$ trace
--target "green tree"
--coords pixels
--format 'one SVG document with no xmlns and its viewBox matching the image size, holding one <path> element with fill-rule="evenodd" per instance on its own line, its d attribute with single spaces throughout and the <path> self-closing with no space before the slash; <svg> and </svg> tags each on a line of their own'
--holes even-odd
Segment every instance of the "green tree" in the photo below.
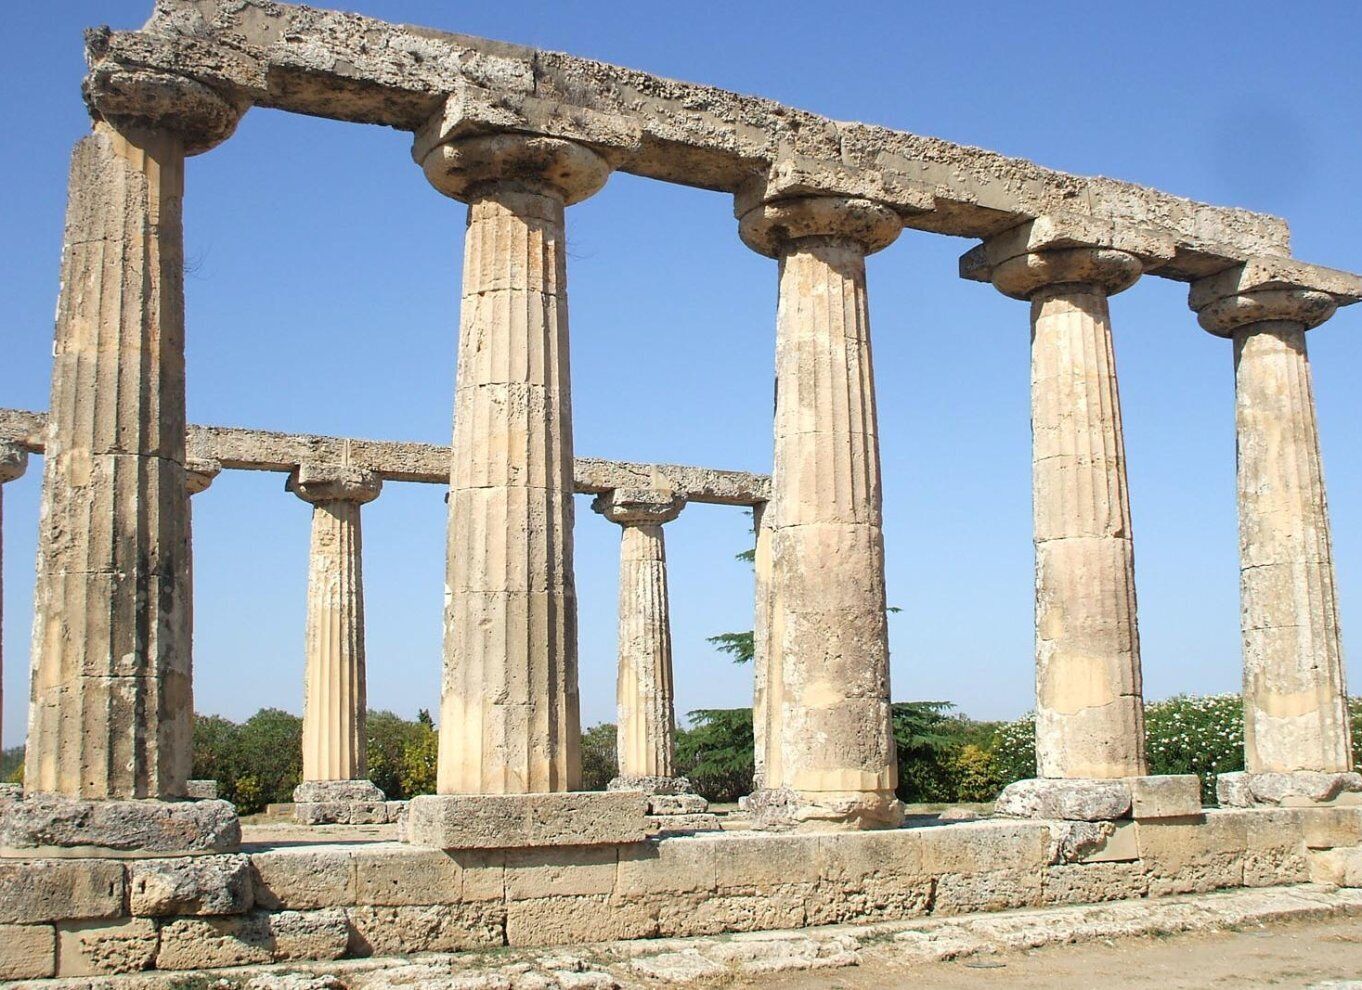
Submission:
<svg viewBox="0 0 1362 990">
<path fill-rule="evenodd" d="M 258 812 L 268 804 L 292 801 L 292 791 L 301 780 L 302 762 L 302 719 L 280 709 L 261 709 L 241 725 L 237 739 L 239 767 L 244 771 L 238 779 L 238 794 L 235 800 L 239 811 L 246 814 Z M 251 777 L 252 788 L 243 788 L 242 777 Z"/>
<path fill-rule="evenodd" d="M 24 746 L 20 745 L 0 751 L 0 781 L 12 783 L 22 783 L 25 751 Z"/>
<path fill-rule="evenodd" d="M 438 733 L 428 711 L 421 710 L 411 735 L 404 741 L 401 758 L 401 771 L 399 779 L 399 792 L 408 798 L 436 792 L 438 769 Z"/>
<path fill-rule="evenodd" d="M 689 778 L 697 792 L 714 802 L 730 802 L 751 791 L 755 765 L 752 714 L 751 708 L 698 710 L 687 713 L 692 725 L 677 732 L 676 757 L 678 772 Z"/>
<path fill-rule="evenodd" d="M 891 724 L 897 755 L 899 782 L 896 792 L 900 799 L 909 802 L 937 802 L 955 800 L 951 767 L 952 756 L 959 748 L 957 724 L 961 721 L 950 714 L 955 707 L 949 702 L 918 701 L 894 703 L 891 707 Z"/>
<path fill-rule="evenodd" d="M 590 791 L 605 790 L 610 780 L 618 775 L 617 740 L 616 725 L 603 722 L 583 732 L 581 749 L 582 765 L 582 789 Z"/>
<path fill-rule="evenodd" d="M 409 721 L 389 711 L 370 711 L 367 716 L 367 762 L 369 779 L 385 793 L 389 799 L 398 800 L 410 797 L 403 787 L 402 780 L 405 764 L 406 749 L 422 736 L 423 728 L 419 714 L 416 722 Z M 423 712 L 428 720 L 430 714 Z"/>
</svg>

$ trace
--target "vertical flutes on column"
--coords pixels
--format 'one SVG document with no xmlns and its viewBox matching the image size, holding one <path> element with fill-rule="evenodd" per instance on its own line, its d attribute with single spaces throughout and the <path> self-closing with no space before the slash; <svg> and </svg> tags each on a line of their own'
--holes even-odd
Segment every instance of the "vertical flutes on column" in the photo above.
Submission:
<svg viewBox="0 0 1362 990">
<path fill-rule="evenodd" d="M 85 93 L 95 119 L 93 132 L 78 143 L 72 159 L 45 454 L 30 716 L 25 777 L 25 793 L 84 800 L 184 798 L 191 764 L 192 698 L 189 613 L 188 489 L 185 474 L 185 401 L 182 200 L 185 156 L 207 150 L 232 132 L 244 106 L 189 78 L 103 63 L 103 50 L 94 48 Z M 145 824 L 144 848 L 201 848 L 233 842 L 237 826 L 229 805 L 198 802 L 128 809 Z M 219 816 L 217 824 L 194 830 L 174 823 L 182 816 Z M 103 837 L 91 833 L 81 844 L 98 845 Z"/>
<path fill-rule="evenodd" d="M 28 461 L 28 452 L 16 444 L 0 441 L 0 714 L 3 714 L 3 485 L 17 479 L 26 472 Z"/>
<path fill-rule="evenodd" d="M 303 746 L 303 780 L 293 795 L 306 823 L 352 823 L 351 804 L 377 804 L 384 800 L 383 792 L 366 778 L 367 709 L 361 507 L 379 496 L 383 482 L 372 472 L 351 467 L 302 465 L 289 478 L 287 489 L 312 506 L 305 643 Z"/>
<path fill-rule="evenodd" d="M 758 673 L 761 786 L 746 802 L 756 827 L 891 827 L 901 822 L 902 806 L 895 797 L 897 762 L 891 724 L 878 439 L 865 276 L 865 256 L 892 243 L 902 227 L 896 212 L 870 200 L 833 196 L 780 199 L 753 207 L 739 218 L 744 243 L 780 262 L 776 344 L 776 394 L 772 496 L 758 528 L 758 569 L 768 577 L 760 592 L 762 669 Z"/>
<path fill-rule="evenodd" d="M 1204 330 L 1233 341 L 1245 729 L 1245 773 L 1220 775 L 1217 786 L 1222 805 L 1333 802 L 1341 793 L 1362 791 L 1362 778 L 1354 770 L 1328 512 L 1305 331 L 1327 321 L 1340 303 L 1355 301 L 1362 288 L 1357 277 L 1273 259 L 1262 259 L 1194 284 L 1189 299 Z"/>
</svg>

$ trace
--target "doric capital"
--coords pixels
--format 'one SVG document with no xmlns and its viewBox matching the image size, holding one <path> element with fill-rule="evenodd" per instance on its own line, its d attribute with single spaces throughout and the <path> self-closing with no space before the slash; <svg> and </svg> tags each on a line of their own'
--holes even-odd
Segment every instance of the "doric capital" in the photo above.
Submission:
<svg viewBox="0 0 1362 990">
<path fill-rule="evenodd" d="M 15 480 L 24 474 L 27 468 L 28 460 L 28 452 L 17 444 L 10 442 L 0 441 L 0 484 Z"/>
<path fill-rule="evenodd" d="M 1349 305 L 1362 299 L 1362 277 L 1285 258 L 1261 256 L 1249 259 L 1244 264 L 1192 283 L 1188 304 L 1197 314 L 1199 325 L 1216 336 L 1231 337 L 1238 328 L 1261 322 L 1290 322 L 1308 330 L 1326 321 L 1340 305 Z"/>
<path fill-rule="evenodd" d="M 191 496 L 201 493 L 209 488 L 213 481 L 223 470 L 221 462 L 215 459 L 202 459 L 188 458 L 184 464 L 187 490 Z"/>
<path fill-rule="evenodd" d="M 963 278 L 990 282 L 1007 296 L 1026 300 L 1044 287 L 1065 284 L 1087 284 L 1111 296 L 1131 286 L 1144 271 L 1158 268 L 1174 257 L 1175 245 L 1170 234 L 1120 225 L 1087 217 L 1066 215 L 1039 217 L 991 237 L 960 258 L 960 273 Z"/>
<path fill-rule="evenodd" d="M 740 237 L 751 249 L 770 257 L 779 257 L 800 240 L 815 237 L 842 240 L 858 245 L 867 255 L 885 248 L 896 239 L 902 228 L 902 220 L 896 211 L 878 202 L 867 199 L 841 196 L 803 196 L 759 204 L 742 215 L 739 221 Z"/>
<path fill-rule="evenodd" d="M 685 499 L 668 490 L 633 488 L 629 489 L 617 489 L 597 495 L 592 504 L 592 509 L 611 521 L 621 525 L 660 524 L 669 522 L 677 518 L 685 505 Z"/>
<path fill-rule="evenodd" d="M 87 32 L 87 53 L 91 66 L 81 88 L 93 119 L 109 123 L 117 130 L 141 128 L 171 132 L 183 139 L 186 155 L 195 155 L 209 150 L 230 137 L 248 106 L 244 100 L 225 96 L 213 88 L 187 76 L 105 60 L 108 36 L 106 31 Z"/>
<path fill-rule="evenodd" d="M 492 186 L 511 187 L 535 194 L 552 196 L 569 205 L 582 201 L 601 189 L 612 170 L 605 158 L 583 145 L 569 140 L 505 133 L 471 137 L 436 146 L 427 153 L 421 163 L 427 178 L 441 193 L 466 202 L 476 198 L 482 189 Z"/>
<path fill-rule="evenodd" d="M 348 466 L 334 465 L 310 465 L 304 464 L 295 469 L 289 476 L 286 489 L 305 501 L 314 504 L 335 501 L 352 502 L 362 504 L 372 501 L 379 495 L 383 483 L 375 472 Z"/>
</svg>

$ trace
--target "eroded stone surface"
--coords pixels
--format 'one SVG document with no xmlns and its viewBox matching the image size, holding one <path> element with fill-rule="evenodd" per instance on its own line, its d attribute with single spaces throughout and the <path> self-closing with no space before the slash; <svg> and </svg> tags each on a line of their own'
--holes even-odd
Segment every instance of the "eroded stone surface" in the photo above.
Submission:
<svg viewBox="0 0 1362 990">
<path fill-rule="evenodd" d="M 1362 774 L 1346 772 L 1295 771 L 1291 772 L 1237 772 L 1219 775 L 1217 779 L 1217 797 L 1221 805 L 1227 807 L 1251 807 L 1257 805 L 1273 805 L 1289 807 L 1307 807 L 1332 803 L 1349 804 L 1362 804 Z"/>
<path fill-rule="evenodd" d="M 422 795 L 410 800 L 403 836 L 408 843 L 442 849 L 502 849 L 534 846 L 615 844 L 642 841 L 647 835 L 646 821 L 647 797 L 640 792 L 619 791 L 608 792 L 541 793 L 518 795 Z"/>
<path fill-rule="evenodd" d="M 33 855 L 42 850 L 98 849 L 106 854 L 205 853 L 232 851 L 239 844 L 241 831 L 234 806 L 222 800 L 174 801 L 138 800 L 133 801 L 81 800 L 41 794 L 14 801 L 0 801 L 0 852 L 9 855 Z"/>
<path fill-rule="evenodd" d="M 995 813 L 1001 816 L 1098 822 L 1128 817 L 1131 809 L 1131 795 L 1129 785 L 1122 780 L 1038 778 L 1014 782 L 1005 787 L 995 804 Z"/>
<path fill-rule="evenodd" d="M 244 913 L 253 906 L 253 884 L 249 858 L 243 855 L 181 857 L 169 859 L 133 861 L 128 868 L 129 909 L 134 916 L 161 917 L 179 915 L 227 915 Z"/>
</svg>

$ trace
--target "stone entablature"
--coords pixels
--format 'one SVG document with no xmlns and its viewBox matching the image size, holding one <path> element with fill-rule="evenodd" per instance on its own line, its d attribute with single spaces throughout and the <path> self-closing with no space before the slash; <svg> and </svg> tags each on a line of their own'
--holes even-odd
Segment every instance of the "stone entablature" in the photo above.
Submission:
<svg viewBox="0 0 1362 990">
<path fill-rule="evenodd" d="M 87 43 L 95 72 L 134 69 L 180 74 L 249 104 L 349 121 L 386 125 L 416 133 L 418 157 L 441 143 L 481 133 L 511 132 L 570 140 L 594 149 L 619 170 L 656 179 L 740 194 L 740 198 L 833 195 L 872 198 L 897 210 L 907 227 L 961 236 L 988 237 L 1035 217 L 1063 213 L 1105 224 L 1152 230 L 1170 237 L 1176 250 L 1154 273 L 1184 281 L 1214 274 L 1256 255 L 1289 255 L 1289 230 L 1281 218 L 1196 202 L 1123 181 L 1069 174 L 993 152 L 864 123 L 838 121 L 755 97 L 554 52 L 283 3 L 164 0 L 142 31 L 94 31 Z"/>
<path fill-rule="evenodd" d="M 224 469 L 289 473 L 301 465 L 347 465 L 371 471 L 384 480 L 448 485 L 450 448 L 443 445 L 285 433 L 230 427 L 190 425 L 185 443 L 191 457 L 217 460 Z M 601 494 L 618 489 L 667 488 L 687 502 L 738 506 L 759 505 L 769 499 L 769 476 L 752 473 L 681 465 L 639 463 L 580 457 L 574 459 L 574 487 L 579 494 Z M 12 442 L 32 453 L 43 452 L 46 413 L 0 408 L 0 441 Z"/>
</svg>

